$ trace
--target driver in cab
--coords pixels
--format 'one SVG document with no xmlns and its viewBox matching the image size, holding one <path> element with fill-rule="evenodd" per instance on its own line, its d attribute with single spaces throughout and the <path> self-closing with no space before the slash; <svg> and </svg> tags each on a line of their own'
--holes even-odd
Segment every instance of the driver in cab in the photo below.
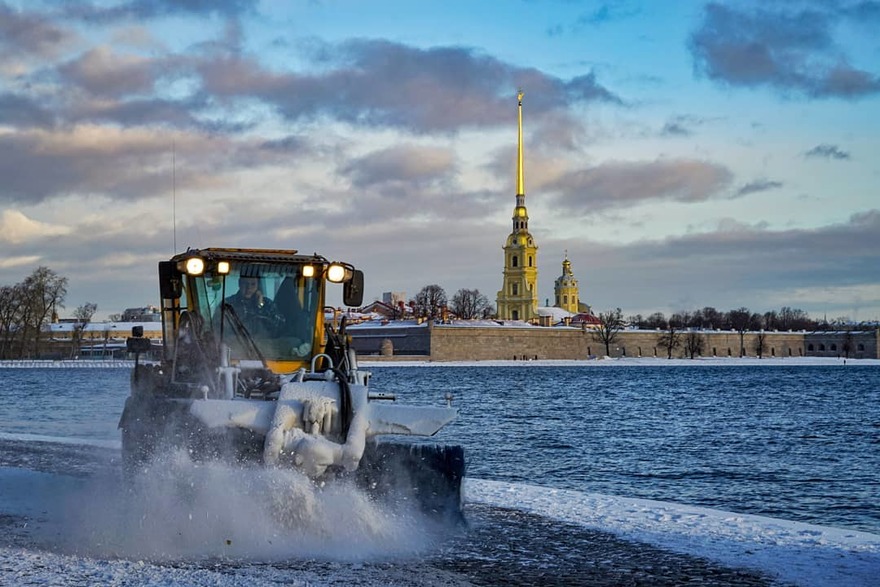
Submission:
<svg viewBox="0 0 880 587">
<path fill-rule="evenodd" d="M 235 294 L 226 298 L 225 302 L 231 306 L 242 323 L 254 334 L 273 335 L 281 319 L 272 300 L 264 295 L 259 286 L 259 279 L 255 277 L 247 277 L 243 276 L 238 279 L 239 291 Z"/>
</svg>

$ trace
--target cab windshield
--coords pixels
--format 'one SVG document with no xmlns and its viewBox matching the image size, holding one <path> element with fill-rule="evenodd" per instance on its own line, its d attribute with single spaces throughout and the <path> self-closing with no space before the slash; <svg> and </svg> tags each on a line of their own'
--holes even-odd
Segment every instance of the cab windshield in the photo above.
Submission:
<svg viewBox="0 0 880 587">
<path fill-rule="evenodd" d="M 231 349 L 232 359 L 300 360 L 310 356 L 315 332 L 315 323 L 320 307 L 320 291 L 318 279 L 302 276 L 299 267 L 256 263 L 233 264 L 226 276 L 208 272 L 194 279 L 194 291 L 189 292 L 199 299 L 194 305 L 207 328 L 211 329 L 216 340 L 221 340 Z"/>
</svg>

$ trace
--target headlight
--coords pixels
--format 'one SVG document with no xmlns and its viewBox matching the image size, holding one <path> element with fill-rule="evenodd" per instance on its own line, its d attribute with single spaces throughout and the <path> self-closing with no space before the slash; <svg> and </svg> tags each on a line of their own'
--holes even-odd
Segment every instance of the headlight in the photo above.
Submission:
<svg viewBox="0 0 880 587">
<path fill-rule="evenodd" d="M 344 281 L 346 276 L 347 271 L 345 267 L 338 263 L 332 263 L 327 270 L 327 277 L 328 281 L 335 283 L 340 283 Z"/>
<path fill-rule="evenodd" d="M 304 265 L 302 268 L 302 276 L 305 277 L 314 277 L 315 273 L 315 267 L 312 265 Z"/>
<path fill-rule="evenodd" d="M 217 264 L 217 270 L 216 268 L 218 274 L 227 275 L 230 271 L 230 263 L 227 261 L 219 261 Z"/>
<path fill-rule="evenodd" d="M 199 257 L 192 257 L 187 259 L 185 263 L 185 269 L 187 274 L 197 276 L 203 273 L 205 268 L 205 264 L 203 259 Z"/>
</svg>

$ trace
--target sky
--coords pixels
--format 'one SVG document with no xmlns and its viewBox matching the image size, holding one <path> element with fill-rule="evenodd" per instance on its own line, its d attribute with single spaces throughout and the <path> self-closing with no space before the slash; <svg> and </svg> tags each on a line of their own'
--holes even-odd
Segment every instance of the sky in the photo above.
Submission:
<svg viewBox="0 0 880 587">
<path fill-rule="evenodd" d="M 366 302 L 392 290 L 413 296 L 425 285 L 440 284 L 450 297 L 460 288 L 477 289 L 494 302 L 502 282 L 503 248 L 515 203 L 516 92 L 523 91 L 526 204 L 538 249 L 539 301 L 553 300 L 553 283 L 567 254 L 584 300 L 596 313 L 620 306 L 625 314 L 747 307 L 760 313 L 790 305 L 817 317 L 880 320 L 880 54 L 880 0 L 678 1 L 510 0 L 503 2 L 168 0 L 68 1 L 0 0 L 0 285 L 12 285 L 43 265 L 70 279 L 64 314 L 87 302 L 98 303 L 97 318 L 159 301 L 155 264 L 190 246 L 293 248 L 352 263 L 366 272 Z"/>
</svg>

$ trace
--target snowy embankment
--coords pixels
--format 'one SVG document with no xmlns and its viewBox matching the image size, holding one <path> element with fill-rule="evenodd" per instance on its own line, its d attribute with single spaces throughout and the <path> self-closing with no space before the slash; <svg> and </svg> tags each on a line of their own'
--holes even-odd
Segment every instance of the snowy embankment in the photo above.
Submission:
<svg viewBox="0 0 880 587">
<path fill-rule="evenodd" d="M 572 523 L 674 551 L 706 558 L 730 567 L 755 569 L 785 582 L 803 586 L 876 586 L 880 572 L 880 535 L 852 530 L 841 529 L 659 501 L 612 496 L 485 480 L 467 479 L 466 501 L 501 507 L 511 507 L 563 522 Z"/>
</svg>

